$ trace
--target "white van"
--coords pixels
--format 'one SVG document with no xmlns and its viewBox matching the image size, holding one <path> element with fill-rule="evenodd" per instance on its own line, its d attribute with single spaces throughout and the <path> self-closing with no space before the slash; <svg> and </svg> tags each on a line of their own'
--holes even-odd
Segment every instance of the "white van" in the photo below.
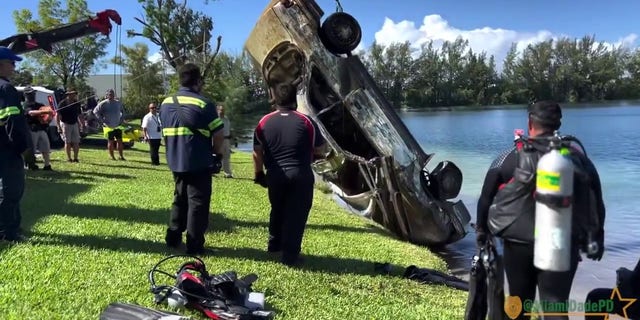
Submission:
<svg viewBox="0 0 640 320">
<path fill-rule="evenodd" d="M 61 97 L 60 94 L 56 95 L 56 91 L 40 86 L 30 86 L 35 91 L 36 95 L 36 102 L 40 103 L 46 106 L 50 106 L 56 110 L 58 110 L 58 102 Z M 49 137 L 51 148 L 59 148 L 65 145 L 57 129 L 56 117 L 54 117 L 50 123 L 47 132 Z M 23 93 L 26 86 L 18 86 L 16 88 L 18 92 Z M 24 102 L 24 96 L 23 99 Z"/>
</svg>

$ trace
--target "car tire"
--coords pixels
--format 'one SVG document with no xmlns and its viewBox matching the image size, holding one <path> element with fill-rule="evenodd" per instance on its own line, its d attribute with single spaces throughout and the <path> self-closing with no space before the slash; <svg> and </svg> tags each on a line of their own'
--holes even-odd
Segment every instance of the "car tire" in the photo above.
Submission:
<svg viewBox="0 0 640 320">
<path fill-rule="evenodd" d="M 359 45 L 362 37 L 362 30 L 357 20 L 352 16 L 344 12 L 336 12 L 328 16 L 322 24 L 320 32 L 320 38 L 327 49 L 334 54 L 349 54 Z"/>
</svg>

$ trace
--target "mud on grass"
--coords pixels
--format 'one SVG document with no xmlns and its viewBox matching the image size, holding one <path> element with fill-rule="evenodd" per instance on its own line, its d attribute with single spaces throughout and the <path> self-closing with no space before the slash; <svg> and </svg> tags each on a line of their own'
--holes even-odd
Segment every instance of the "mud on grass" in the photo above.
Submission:
<svg viewBox="0 0 640 320">
<path fill-rule="evenodd" d="M 27 187 L 22 206 L 24 231 L 30 236 L 29 242 L 15 245 L 0 244 L 0 313 L 2 319 L 96 319 L 110 302 L 125 302 L 154 307 L 146 272 L 159 260 L 176 251 L 166 249 L 163 239 L 172 197 L 172 176 L 164 164 L 159 167 L 150 166 L 146 144 L 135 144 L 134 149 L 125 151 L 126 161 L 111 161 L 105 149 L 81 149 L 80 163 L 69 163 L 61 150 L 52 154 L 54 172 L 27 172 Z M 265 189 L 254 184 L 251 158 L 248 153 L 235 152 L 231 156 L 235 179 L 215 178 L 207 245 L 216 251 L 214 256 L 202 257 L 211 273 L 236 270 L 239 274 L 256 273 L 259 277 L 254 290 L 266 292 L 267 305 L 278 313 L 275 319 L 462 319 L 467 293 L 440 286 L 428 286 L 400 278 L 404 269 L 411 264 L 445 271 L 445 263 L 426 249 L 395 240 L 379 228 L 358 217 L 348 214 L 321 192 L 316 192 L 303 246 L 307 264 L 299 271 L 282 266 L 265 253 L 269 207 Z M 375 275 L 373 262 L 388 262 L 397 266 L 393 275 Z M 200 314 L 186 311 L 196 319 L 205 319 Z"/>
</svg>

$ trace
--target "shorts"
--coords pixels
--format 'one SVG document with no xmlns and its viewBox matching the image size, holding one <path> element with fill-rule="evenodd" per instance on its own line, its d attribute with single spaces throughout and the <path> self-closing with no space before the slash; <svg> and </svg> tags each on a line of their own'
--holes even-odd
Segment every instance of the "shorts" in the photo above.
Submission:
<svg viewBox="0 0 640 320">
<path fill-rule="evenodd" d="M 66 144 L 67 143 L 80 143 L 80 139 L 81 139 L 79 128 L 79 124 L 71 124 L 61 123 L 62 131 L 62 137 Z"/>
<path fill-rule="evenodd" d="M 49 153 L 50 151 L 50 144 L 48 136 L 45 130 L 39 130 L 37 131 L 33 131 L 32 130 L 31 135 L 33 142 L 34 148 L 41 152 L 42 153 Z"/>
<path fill-rule="evenodd" d="M 113 130 L 108 132 L 107 135 L 107 139 L 110 140 L 122 140 L 122 130 L 120 129 L 115 129 Z"/>
</svg>

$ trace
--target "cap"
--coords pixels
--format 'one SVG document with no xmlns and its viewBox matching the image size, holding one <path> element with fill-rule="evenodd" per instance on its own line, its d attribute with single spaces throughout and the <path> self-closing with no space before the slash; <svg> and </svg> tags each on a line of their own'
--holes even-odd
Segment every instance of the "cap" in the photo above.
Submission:
<svg viewBox="0 0 640 320">
<path fill-rule="evenodd" d="M 7 60 L 18 61 L 22 61 L 22 58 L 17 55 L 10 49 L 5 46 L 0 46 L 0 60 Z"/>
<path fill-rule="evenodd" d="M 551 101 L 540 101 L 529 105 L 528 110 L 529 116 L 538 123 L 549 126 L 554 126 L 559 127 L 561 124 L 562 115 L 562 111 L 560 106 L 557 102 Z"/>
<path fill-rule="evenodd" d="M 31 86 L 27 86 L 23 89 L 23 93 L 25 94 L 29 94 L 34 92 L 35 91 Z"/>
</svg>

